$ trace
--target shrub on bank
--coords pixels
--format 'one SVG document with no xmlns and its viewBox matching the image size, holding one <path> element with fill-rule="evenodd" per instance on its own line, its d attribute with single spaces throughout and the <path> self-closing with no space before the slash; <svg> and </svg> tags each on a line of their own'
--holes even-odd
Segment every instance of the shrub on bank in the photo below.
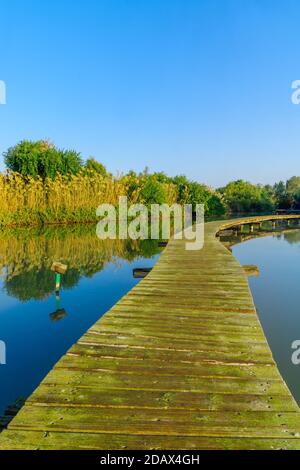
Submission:
<svg viewBox="0 0 300 470">
<path fill-rule="evenodd" d="M 5 163 L 8 169 L 25 177 L 30 177 L 36 179 L 40 177 L 44 179 L 49 178 L 54 179 L 58 174 L 65 175 L 75 175 L 79 173 L 82 167 L 82 161 L 79 153 L 72 150 L 62 150 L 57 148 L 49 142 L 42 140 L 34 142 L 25 139 L 15 146 L 8 149 L 4 154 Z"/>
<path fill-rule="evenodd" d="M 241 180 L 237 180 L 228 184 L 226 187 L 221 189 L 220 191 L 223 195 L 225 203 L 231 213 L 260 213 L 273 211 L 275 206 L 272 194 L 264 187 L 258 185 L 254 185 L 249 182 Z"/>
</svg>

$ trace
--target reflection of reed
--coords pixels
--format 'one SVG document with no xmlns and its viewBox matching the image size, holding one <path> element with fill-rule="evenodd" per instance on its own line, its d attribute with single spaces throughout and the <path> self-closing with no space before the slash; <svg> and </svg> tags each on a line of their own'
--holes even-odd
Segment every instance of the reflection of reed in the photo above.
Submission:
<svg viewBox="0 0 300 470">
<path fill-rule="evenodd" d="M 53 291 L 53 274 L 50 270 L 53 261 L 60 261 L 68 265 L 68 271 L 63 280 L 63 287 L 69 288 L 75 285 L 82 275 L 90 276 L 102 270 L 107 263 L 117 263 L 119 258 L 131 261 L 139 257 L 150 257 L 157 254 L 160 250 L 156 241 L 110 240 L 100 240 L 96 237 L 95 226 L 71 226 L 69 227 L 51 227 L 40 229 L 29 228 L 25 229 L 14 229 L 2 231 L 0 238 L 0 268 L 3 274 L 6 289 L 9 294 L 17 297 L 22 300 L 27 300 L 31 298 L 43 298 Z"/>
</svg>

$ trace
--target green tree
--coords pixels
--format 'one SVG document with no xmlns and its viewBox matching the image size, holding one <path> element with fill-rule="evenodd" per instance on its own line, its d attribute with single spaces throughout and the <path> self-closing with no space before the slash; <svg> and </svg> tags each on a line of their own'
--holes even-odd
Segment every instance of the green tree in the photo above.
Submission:
<svg viewBox="0 0 300 470">
<path fill-rule="evenodd" d="M 226 208 L 222 200 L 222 195 L 204 185 L 197 182 L 189 181 L 186 176 L 182 175 L 178 175 L 171 179 L 172 183 L 176 185 L 178 197 L 178 203 L 183 204 L 192 204 L 195 211 L 197 204 L 203 204 L 205 209 L 205 213 L 206 217 L 219 216 L 224 215 L 226 211 Z"/>
<path fill-rule="evenodd" d="M 207 201 L 209 200 L 210 194 L 207 188 L 203 185 L 196 182 L 192 182 L 188 184 L 188 194 L 187 202 L 188 204 L 192 204 L 194 210 L 196 209 L 196 205 L 199 204 L 204 204 L 205 208 L 206 211 L 207 207 Z"/>
<path fill-rule="evenodd" d="M 274 195 L 275 201 L 277 208 L 282 209 L 290 209 L 293 204 L 293 198 L 289 192 L 287 190 L 287 185 L 283 181 L 279 181 L 281 182 L 275 184 L 274 187 Z"/>
<path fill-rule="evenodd" d="M 186 176 L 182 175 L 178 175 L 173 178 L 172 179 L 172 183 L 176 185 L 178 197 L 178 203 L 183 204 L 184 204 L 188 203 L 189 197 L 189 187 L 190 183 Z"/>
<path fill-rule="evenodd" d="M 163 183 L 170 183 L 172 179 L 163 172 L 156 172 L 152 174 L 154 175 L 153 176 L 158 182 Z"/>
<path fill-rule="evenodd" d="M 294 193 L 293 196 L 293 208 L 299 210 L 300 208 L 300 189 Z"/>
<path fill-rule="evenodd" d="M 298 176 L 293 176 L 287 181 L 286 186 L 287 193 L 294 195 L 295 193 L 300 191 L 300 177 Z"/>
<path fill-rule="evenodd" d="M 218 217 L 222 216 L 226 214 L 226 207 L 223 201 L 223 199 L 221 195 L 216 192 L 212 192 L 207 202 L 207 209 L 206 216 L 209 217 L 218 216 Z"/>
<path fill-rule="evenodd" d="M 92 171 L 103 176 L 103 177 L 107 176 L 107 171 L 104 165 L 96 160 L 96 159 L 92 157 L 88 159 L 87 160 L 85 164 L 85 169 L 89 171 Z"/>
<path fill-rule="evenodd" d="M 287 180 L 285 186 L 283 182 L 281 182 L 276 185 L 275 184 L 278 195 L 277 196 L 277 204 L 279 208 L 288 209 L 290 208 L 299 209 L 300 205 L 300 176 L 294 176 Z M 284 189 L 282 189 L 285 188 L 285 192 Z"/>
<path fill-rule="evenodd" d="M 152 204 L 161 204 L 166 203 L 167 199 L 166 192 L 162 184 L 153 176 L 148 176 L 150 177 L 145 178 L 140 194 L 140 201 L 148 207 Z"/>
<path fill-rule="evenodd" d="M 206 185 L 195 182 L 188 183 L 188 189 L 189 195 L 187 199 L 187 203 L 192 204 L 195 211 L 197 204 L 204 204 L 205 215 L 206 217 L 219 216 L 224 215 L 226 211 L 225 205 L 223 203 L 221 196 L 213 190 L 206 186 Z"/>
<path fill-rule="evenodd" d="M 71 150 L 62 150 L 58 149 L 52 144 L 47 141 L 34 141 L 24 140 L 15 146 L 10 148 L 3 154 L 4 156 L 5 163 L 8 169 L 21 174 L 21 175 L 35 178 L 40 177 L 44 178 L 48 177 L 53 178 L 59 173 L 66 175 L 67 174 L 77 174 L 80 170 L 82 166 L 82 161 L 78 152 Z"/>
<path fill-rule="evenodd" d="M 246 181 L 238 180 L 228 184 L 226 187 L 221 190 L 223 194 L 225 202 L 230 212 L 235 213 L 245 213 L 268 212 L 273 210 L 274 206 L 272 198 L 266 189 L 260 186 L 252 184 Z"/>
</svg>

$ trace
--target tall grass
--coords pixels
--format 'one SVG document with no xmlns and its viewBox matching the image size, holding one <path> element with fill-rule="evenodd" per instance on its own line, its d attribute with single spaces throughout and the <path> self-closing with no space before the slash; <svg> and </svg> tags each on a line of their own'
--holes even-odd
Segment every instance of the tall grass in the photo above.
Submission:
<svg viewBox="0 0 300 470">
<path fill-rule="evenodd" d="M 39 178 L 35 179 L 21 176 L 17 173 L 0 173 L 0 225 L 4 226 L 27 225 L 35 225 L 49 223 L 58 224 L 56 223 L 92 222 L 96 221 L 96 208 L 103 203 L 108 203 L 117 206 L 119 201 L 119 197 L 127 195 L 130 203 L 138 202 L 141 189 L 140 181 L 133 181 L 133 177 L 104 177 L 94 172 L 84 173 L 77 175 L 59 175 L 53 180 L 49 178 L 43 179 Z M 165 192 L 169 203 L 176 202 L 176 191 L 172 185 L 165 185 Z"/>
</svg>

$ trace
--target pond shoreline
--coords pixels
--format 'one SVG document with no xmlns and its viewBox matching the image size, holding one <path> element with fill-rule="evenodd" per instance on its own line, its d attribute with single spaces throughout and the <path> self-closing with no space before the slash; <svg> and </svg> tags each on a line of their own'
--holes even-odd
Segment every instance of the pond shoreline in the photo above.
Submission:
<svg viewBox="0 0 300 470">
<path fill-rule="evenodd" d="M 38 228 L 50 226 L 61 226 L 84 225 L 88 225 L 97 224 L 100 219 L 95 216 L 94 218 L 81 220 L 83 219 L 78 218 L 77 220 L 60 220 L 56 221 L 43 220 L 31 222 L 5 223 L 0 223 L 0 229 L 11 228 L 28 228 L 33 227 Z M 248 214 L 238 213 L 235 214 L 229 213 L 223 216 L 218 216 L 212 217 L 212 216 L 205 218 L 205 223 L 217 221 L 229 220 L 238 219 L 246 217 L 262 217 L 276 215 L 274 214 L 262 214 L 252 213 Z M 130 220 L 128 217 L 128 221 Z M 150 223 L 150 216 L 149 221 Z"/>
</svg>

